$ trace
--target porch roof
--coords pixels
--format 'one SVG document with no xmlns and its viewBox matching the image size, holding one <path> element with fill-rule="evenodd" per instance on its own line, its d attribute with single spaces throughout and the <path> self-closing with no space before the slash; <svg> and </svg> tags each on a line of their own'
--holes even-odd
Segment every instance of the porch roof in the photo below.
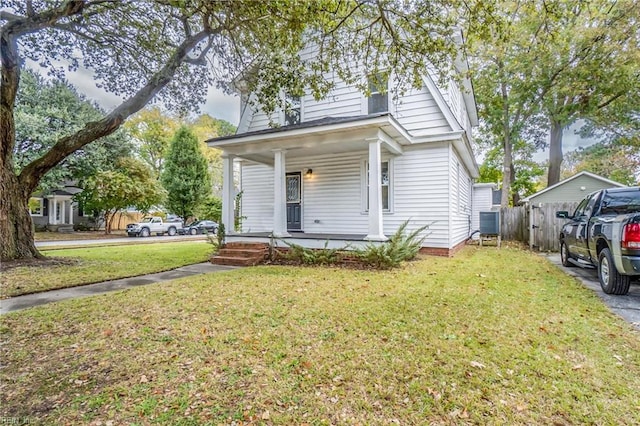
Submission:
<svg viewBox="0 0 640 426">
<path fill-rule="evenodd" d="M 396 120 L 389 112 L 361 116 L 339 117 L 329 117 L 288 126 L 267 129 L 211 139 L 206 142 L 209 146 L 223 149 L 226 153 L 250 160 L 270 164 L 273 160 L 273 150 L 284 149 L 288 151 L 287 156 L 292 157 L 307 155 L 315 153 L 334 153 L 365 149 L 367 140 L 378 137 L 383 139 L 384 144 L 388 150 L 397 154 L 401 152 L 401 146 L 411 144 L 411 136 Z"/>
<path fill-rule="evenodd" d="M 383 117 L 392 117 L 390 113 L 385 112 L 366 115 L 339 117 L 330 116 L 315 120 L 307 121 L 291 125 L 277 127 L 242 133 L 214 138 L 205 141 L 211 146 L 222 146 L 227 145 L 227 141 L 238 139 L 254 138 L 254 136 L 267 135 L 275 133 L 280 133 L 294 130 L 315 128 L 324 126 L 351 123 L 367 119 Z"/>
</svg>

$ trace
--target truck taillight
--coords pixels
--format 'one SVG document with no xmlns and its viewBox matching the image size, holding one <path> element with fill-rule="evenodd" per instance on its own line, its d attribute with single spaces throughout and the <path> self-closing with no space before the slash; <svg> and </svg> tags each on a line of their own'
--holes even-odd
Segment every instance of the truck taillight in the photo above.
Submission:
<svg viewBox="0 0 640 426">
<path fill-rule="evenodd" d="M 621 244 L 623 248 L 640 249 L 640 223 L 629 223 L 623 228 Z"/>
</svg>

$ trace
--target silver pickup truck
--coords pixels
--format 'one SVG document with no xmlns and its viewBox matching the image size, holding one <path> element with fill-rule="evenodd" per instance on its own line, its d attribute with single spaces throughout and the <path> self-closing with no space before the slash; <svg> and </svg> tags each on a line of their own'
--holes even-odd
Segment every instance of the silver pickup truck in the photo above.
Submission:
<svg viewBox="0 0 640 426">
<path fill-rule="evenodd" d="M 127 224 L 127 234 L 130 238 L 136 236 L 147 237 L 154 233 L 157 235 L 164 235 L 165 233 L 171 236 L 176 235 L 178 229 L 182 228 L 182 222 L 164 222 L 161 217 L 146 217 L 140 223 Z"/>
</svg>

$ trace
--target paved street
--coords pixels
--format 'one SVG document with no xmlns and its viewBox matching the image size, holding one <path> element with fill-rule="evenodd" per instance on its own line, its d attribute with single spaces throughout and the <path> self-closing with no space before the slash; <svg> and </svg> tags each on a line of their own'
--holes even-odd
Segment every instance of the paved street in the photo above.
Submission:
<svg viewBox="0 0 640 426">
<path fill-rule="evenodd" d="M 148 243 L 151 242 L 172 242 L 188 240 L 206 240 L 206 235 L 177 235 L 175 236 L 152 236 L 144 238 L 142 237 L 132 237 L 112 238 L 98 239 L 76 240 L 63 240 L 41 241 L 36 241 L 35 245 L 39 248 L 93 245 L 120 244 Z"/>
<path fill-rule="evenodd" d="M 622 296 L 609 295 L 604 293 L 600 286 L 595 269 L 585 269 L 578 267 L 567 268 L 562 266 L 559 254 L 552 254 L 545 256 L 566 273 L 577 278 L 588 288 L 594 291 L 605 303 L 611 310 L 629 322 L 635 327 L 640 329 L 640 284 L 632 283 L 628 295 Z"/>
</svg>

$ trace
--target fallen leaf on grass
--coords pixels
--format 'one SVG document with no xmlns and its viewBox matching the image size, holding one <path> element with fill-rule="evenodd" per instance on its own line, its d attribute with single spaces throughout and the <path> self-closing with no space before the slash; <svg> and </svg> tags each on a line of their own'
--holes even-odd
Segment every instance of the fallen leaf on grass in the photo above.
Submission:
<svg viewBox="0 0 640 426">
<path fill-rule="evenodd" d="M 471 361 L 470 364 L 473 367 L 481 369 L 483 369 L 487 367 L 483 364 L 479 362 L 475 361 Z"/>
</svg>

